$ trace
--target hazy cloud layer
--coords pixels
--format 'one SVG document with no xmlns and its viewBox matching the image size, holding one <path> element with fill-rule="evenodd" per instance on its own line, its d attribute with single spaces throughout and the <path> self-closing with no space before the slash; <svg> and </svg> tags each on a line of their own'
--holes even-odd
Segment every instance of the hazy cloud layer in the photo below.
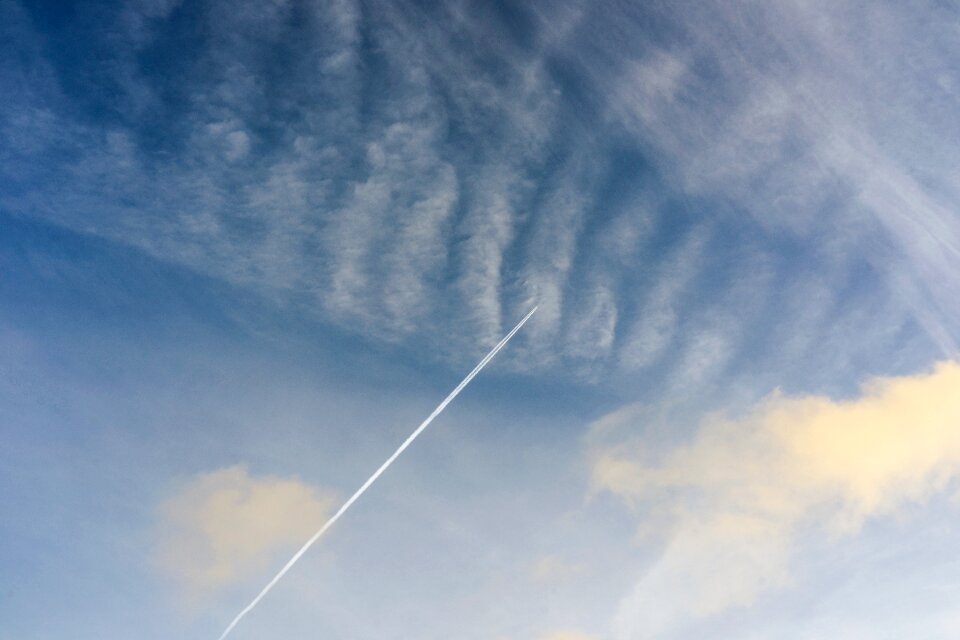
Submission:
<svg viewBox="0 0 960 640">
<path fill-rule="evenodd" d="M 617 638 L 651 638 L 683 626 L 683 620 L 711 615 L 731 607 L 749 605 L 764 591 L 789 584 L 791 559 L 801 536 L 815 530 L 838 537 L 856 533 L 867 518 L 886 516 L 956 485 L 960 470 L 960 364 L 951 361 L 939 363 L 933 372 L 906 377 L 873 379 L 864 385 L 860 396 L 847 400 L 774 394 L 745 415 L 734 419 L 718 415 L 703 419 L 691 441 L 655 450 L 644 437 L 601 446 L 593 452 L 592 475 L 596 487 L 623 497 L 640 509 L 643 533 L 666 540 L 662 556 L 651 565 L 621 605 Z M 596 423 L 594 436 L 607 438 L 637 430 L 638 413 L 629 409 Z"/>
<path fill-rule="evenodd" d="M 577 631 L 572 631 L 564 630 L 562 631 L 556 631 L 548 634 L 542 637 L 541 640 L 593 640 L 593 637 Z"/>
</svg>

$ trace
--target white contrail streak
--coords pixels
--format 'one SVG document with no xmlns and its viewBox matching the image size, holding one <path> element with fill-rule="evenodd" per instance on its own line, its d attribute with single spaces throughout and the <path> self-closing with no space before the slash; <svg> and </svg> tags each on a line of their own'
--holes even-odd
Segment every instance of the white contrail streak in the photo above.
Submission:
<svg viewBox="0 0 960 640">
<path fill-rule="evenodd" d="M 535 306 L 476 366 L 450 393 L 399 447 L 340 508 L 292 557 L 249 604 L 236 616 L 221 635 L 219 640 L 224 640 L 244 616 L 251 611 L 305 553 L 350 507 L 376 480 L 468 384 L 530 318 L 539 307 Z"/>
</svg>

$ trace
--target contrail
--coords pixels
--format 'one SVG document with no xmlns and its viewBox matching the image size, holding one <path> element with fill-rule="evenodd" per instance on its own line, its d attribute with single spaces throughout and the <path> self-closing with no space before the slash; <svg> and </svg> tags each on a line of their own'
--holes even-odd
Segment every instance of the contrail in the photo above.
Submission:
<svg viewBox="0 0 960 640">
<path fill-rule="evenodd" d="M 221 635 L 219 640 L 224 640 L 244 616 L 251 611 L 305 553 L 351 506 L 378 478 L 461 391 L 506 344 L 537 310 L 538 306 L 535 306 L 476 366 L 450 393 L 399 447 L 310 539 L 304 544 L 258 594 L 233 620 Z"/>
</svg>

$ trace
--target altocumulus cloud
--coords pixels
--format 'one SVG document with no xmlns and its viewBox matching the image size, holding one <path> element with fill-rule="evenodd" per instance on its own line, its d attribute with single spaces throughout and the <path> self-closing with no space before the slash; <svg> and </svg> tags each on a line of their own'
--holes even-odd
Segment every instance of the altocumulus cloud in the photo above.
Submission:
<svg viewBox="0 0 960 640">
<path fill-rule="evenodd" d="M 265 3 L 207 0 L 130 3 L 118 12 L 83 4 L 69 30 L 52 32 L 32 3 L 0 3 L 0 92 L 0 209 L 110 240 L 272 298 L 295 313 L 324 320 L 376 340 L 411 345 L 440 343 L 439 356 L 457 362 L 478 340 L 491 345 L 534 300 L 542 309 L 505 365 L 607 379 L 670 368 L 665 380 L 691 384 L 717 377 L 744 356 L 764 357 L 773 367 L 813 356 L 801 337 L 844 334 L 841 359 L 905 344 L 898 331 L 921 332 L 922 348 L 952 354 L 957 343 L 958 254 L 956 171 L 956 42 L 947 9 L 939 20 L 890 2 L 704 3 L 683 9 L 574 2 L 482 4 L 361 3 L 351 0 Z M 799 321 L 790 313 L 791 353 L 756 329 L 794 288 L 805 292 Z"/>
<path fill-rule="evenodd" d="M 210 595 L 266 567 L 276 552 L 300 544 L 328 518 L 334 505 L 333 493 L 294 479 L 251 475 L 243 466 L 233 466 L 193 477 L 178 493 L 161 504 L 158 509 L 157 544 L 153 557 L 156 566 L 177 581 L 190 599 Z"/>
<path fill-rule="evenodd" d="M 942 361 L 932 372 L 912 376 L 873 379 L 864 385 L 860 397 L 841 401 L 819 396 L 790 397 L 775 393 L 738 419 L 715 416 L 704 419 L 691 441 L 657 452 L 629 439 L 596 447 L 591 467 L 596 487 L 645 507 L 650 515 L 644 529 L 664 533 L 669 541 L 661 557 L 650 567 L 622 603 L 618 621 L 617 638 L 650 638 L 686 619 L 714 614 L 731 607 L 750 605 L 763 591 L 790 583 L 790 565 L 800 530 L 819 529 L 833 535 L 854 535 L 868 518 L 888 515 L 947 489 L 960 473 L 960 363 Z M 625 410 L 597 423 L 594 431 L 616 431 L 634 426 L 637 411 Z"/>
</svg>

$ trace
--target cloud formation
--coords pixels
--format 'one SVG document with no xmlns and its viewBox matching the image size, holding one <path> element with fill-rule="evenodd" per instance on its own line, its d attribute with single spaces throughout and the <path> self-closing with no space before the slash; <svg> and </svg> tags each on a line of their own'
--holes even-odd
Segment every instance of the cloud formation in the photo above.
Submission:
<svg viewBox="0 0 960 640">
<path fill-rule="evenodd" d="M 622 603 L 618 624 L 618 638 L 653 638 L 687 618 L 707 616 L 734 606 L 751 604 L 763 591 L 790 583 L 790 561 L 801 531 L 820 530 L 834 536 L 856 533 L 868 518 L 889 515 L 906 505 L 920 503 L 945 490 L 960 476 L 960 363 L 947 361 L 937 364 L 932 372 L 902 377 L 873 379 L 863 385 L 860 396 L 842 401 L 818 396 L 789 397 L 776 392 L 742 417 L 711 416 L 702 421 L 691 441 L 658 452 L 633 439 L 601 447 L 593 452 L 592 475 L 596 488 L 625 498 L 646 513 L 643 531 L 666 536 L 666 548 Z M 609 432 L 634 427 L 635 412 L 623 411 L 597 423 L 595 430 Z"/>
<path fill-rule="evenodd" d="M 956 207 L 954 131 L 957 70 L 943 62 L 956 39 L 893 3 L 748 3 L 737 8 L 711 1 L 680 11 L 571 2 L 495 7 L 453 3 L 423 7 L 385 2 L 371 9 L 351 0 L 269 4 L 206 0 L 197 3 L 143 2 L 111 15 L 80 6 L 76 24 L 100 24 L 96 31 L 45 31 L 29 3 L 5 2 L 0 86 L 6 98 L 0 117 L 0 208 L 131 245 L 153 255 L 275 298 L 301 311 L 383 342 L 442 343 L 446 359 L 456 359 L 479 338 L 491 345 L 534 300 L 543 311 L 531 324 L 529 344 L 504 364 L 592 377 L 673 369 L 663 379 L 681 386 L 719 375 L 746 352 L 776 360 L 781 340 L 748 343 L 744 336 L 789 285 L 815 290 L 804 335 L 845 330 L 865 304 L 884 307 L 885 326 L 841 337 L 867 355 L 913 321 L 944 351 L 956 346 L 959 229 L 950 212 Z M 831 294 L 854 280 L 867 299 L 838 305 Z M 738 307 L 729 318 L 715 313 L 723 305 Z M 757 263 L 765 263 L 767 278 L 754 278 Z M 913 140 L 922 140 L 926 156 L 917 157 Z"/>
<path fill-rule="evenodd" d="M 157 545 L 152 558 L 158 568 L 177 581 L 190 598 L 206 596 L 265 569 L 276 553 L 298 546 L 326 521 L 335 505 L 333 493 L 293 479 L 284 479 L 271 476 L 253 476 L 242 466 L 235 466 L 196 476 L 177 493 L 158 507 Z"/>
<path fill-rule="evenodd" d="M 679 26 L 690 38 L 687 47 L 671 42 L 642 51 L 618 70 L 611 84 L 609 108 L 626 127 L 667 155 L 667 171 L 689 192 L 721 197 L 769 228 L 799 238 L 818 239 L 829 253 L 842 254 L 863 246 L 867 260 L 890 278 L 898 296 L 913 307 L 921 323 L 949 356 L 958 348 L 955 328 L 943 318 L 956 314 L 960 281 L 955 277 L 960 263 L 960 225 L 949 210 L 956 207 L 956 150 L 940 149 L 926 159 L 918 158 L 916 140 L 931 145 L 946 132 L 956 135 L 957 78 L 946 68 L 960 56 L 960 47 L 945 35 L 955 30 L 956 16 L 940 8 L 916 12 L 895 3 L 851 1 L 748 3 L 736 6 L 703 3 L 685 15 Z M 891 265 L 889 253 L 870 247 L 869 243 L 889 243 L 897 257 Z M 898 118 L 905 113 L 923 117 Z"/>
</svg>

